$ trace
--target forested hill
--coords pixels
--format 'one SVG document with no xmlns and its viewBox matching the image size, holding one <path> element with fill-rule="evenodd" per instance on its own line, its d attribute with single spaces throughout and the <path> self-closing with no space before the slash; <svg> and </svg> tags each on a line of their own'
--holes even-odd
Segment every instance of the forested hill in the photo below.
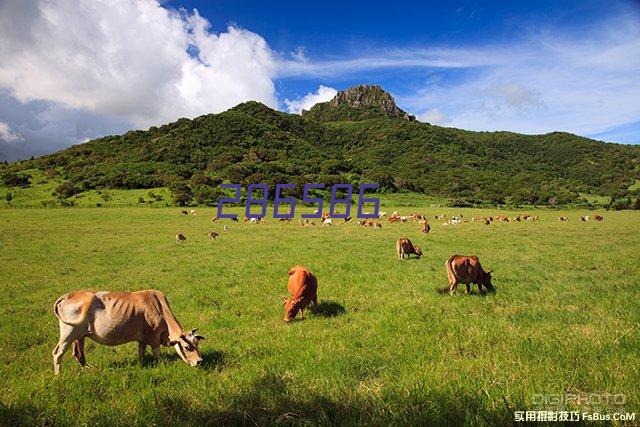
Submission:
<svg viewBox="0 0 640 427">
<path fill-rule="evenodd" d="M 34 168 L 61 174 L 67 182 L 59 193 L 63 195 L 95 188 L 147 188 L 167 186 L 197 193 L 208 193 L 222 181 L 245 184 L 267 182 L 272 188 L 277 183 L 379 183 L 384 191 L 410 190 L 470 202 L 559 204 L 576 201 L 579 193 L 606 195 L 621 195 L 640 178 L 640 147 L 606 143 L 562 132 L 539 135 L 525 135 L 509 132 L 475 132 L 420 123 L 397 107 L 389 95 L 377 86 L 359 86 L 337 95 L 333 101 L 317 105 L 301 115 L 288 114 L 273 110 L 257 102 L 243 103 L 223 113 L 200 116 L 192 120 L 184 119 L 159 127 L 96 139 L 47 156 L 4 167 L 14 172 Z"/>
</svg>

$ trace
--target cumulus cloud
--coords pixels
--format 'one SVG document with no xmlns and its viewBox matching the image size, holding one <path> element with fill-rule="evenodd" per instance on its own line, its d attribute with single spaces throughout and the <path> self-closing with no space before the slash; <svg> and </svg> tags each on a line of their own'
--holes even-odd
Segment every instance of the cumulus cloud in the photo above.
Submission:
<svg viewBox="0 0 640 427">
<path fill-rule="evenodd" d="M 446 118 L 444 114 L 437 108 L 433 108 L 417 116 L 418 121 L 434 124 L 440 124 L 444 122 Z"/>
<path fill-rule="evenodd" d="M 300 98 L 293 100 L 285 99 L 284 103 L 290 113 L 300 114 L 304 110 L 308 110 L 316 104 L 322 102 L 328 101 L 334 98 L 338 91 L 333 88 L 320 85 L 317 91 L 308 94 Z"/>
<path fill-rule="evenodd" d="M 0 139 L 8 143 L 13 143 L 18 141 L 22 141 L 24 138 L 18 133 L 13 132 L 7 123 L 0 122 Z"/>
<path fill-rule="evenodd" d="M 0 86 L 21 102 L 44 100 L 72 109 L 77 109 L 123 118 L 140 127 L 227 109 L 243 101 L 256 100 L 275 107 L 277 103 L 272 77 L 276 74 L 274 56 L 264 39 L 255 33 L 231 26 L 219 34 L 212 32 L 209 22 L 196 12 L 171 11 L 152 0 L 108 0 L 85 1 L 61 0 L 53 2 L 39 0 L 5 0 L 0 5 Z"/>
</svg>

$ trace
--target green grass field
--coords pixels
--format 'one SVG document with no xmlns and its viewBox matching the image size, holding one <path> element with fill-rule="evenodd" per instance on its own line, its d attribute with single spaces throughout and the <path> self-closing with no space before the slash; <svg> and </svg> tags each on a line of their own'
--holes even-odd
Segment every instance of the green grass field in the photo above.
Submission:
<svg viewBox="0 0 640 427">
<path fill-rule="evenodd" d="M 432 231 L 428 236 L 419 235 L 417 223 L 385 225 L 381 230 L 365 229 L 355 224 L 309 228 L 269 220 L 266 225 L 225 222 L 231 229 L 223 233 L 221 224 L 210 224 L 213 209 L 198 208 L 199 216 L 180 216 L 180 208 L 40 209 L 0 209 L 0 421 L 0 425 L 276 424 L 510 424 L 516 410 L 532 410 L 534 394 L 624 394 L 623 411 L 640 412 L 640 212 L 603 212 L 604 222 L 579 222 L 582 211 L 538 211 L 539 223 L 504 223 L 443 226 L 432 215 L 464 213 L 465 218 L 498 211 L 425 207 L 419 210 L 429 214 Z M 178 319 L 187 330 L 196 327 L 207 339 L 201 344 L 205 365 L 193 369 L 180 360 L 173 349 L 163 348 L 160 363 L 138 364 L 136 343 L 110 348 L 87 340 L 87 368 L 82 368 L 67 352 L 60 377 L 53 376 L 51 352 L 58 340 L 58 324 L 51 308 L 58 295 L 85 288 L 96 290 L 136 290 L 152 288 L 165 292 Z M 288 269 L 295 264 L 307 265 L 318 277 L 321 313 L 285 325 L 280 295 L 285 295 Z M 496 294 L 464 296 L 463 285 L 454 296 L 437 292 L 446 285 L 444 262 L 453 253 L 478 255 L 485 269 L 492 269 Z M 424 258 L 399 261 L 395 256 L 395 239 L 406 236 L 424 249 Z M 177 244 L 173 236 L 180 231 L 187 236 L 187 243 Z M 211 243 L 205 235 L 213 229 L 222 235 Z M 558 215 L 569 215 L 569 223 L 558 223 Z M 401 208 L 401 215 L 415 209 Z"/>
</svg>

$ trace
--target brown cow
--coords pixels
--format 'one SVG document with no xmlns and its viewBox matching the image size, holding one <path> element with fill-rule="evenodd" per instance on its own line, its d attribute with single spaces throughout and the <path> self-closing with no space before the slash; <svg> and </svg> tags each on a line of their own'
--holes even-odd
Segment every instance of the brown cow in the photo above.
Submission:
<svg viewBox="0 0 640 427">
<path fill-rule="evenodd" d="M 430 226 L 427 220 L 423 220 L 419 223 L 421 227 L 421 233 L 426 234 L 428 234 L 430 231 Z"/>
<path fill-rule="evenodd" d="M 313 303 L 313 311 L 316 312 L 318 307 L 317 300 L 317 280 L 316 276 L 303 266 L 294 266 L 288 271 L 289 279 L 287 287 L 290 297 L 283 297 L 285 312 L 284 321 L 288 323 L 293 320 L 299 311 L 304 315 L 303 310 L 311 303 Z"/>
<path fill-rule="evenodd" d="M 208 234 L 208 236 L 209 240 L 213 240 L 219 236 L 219 233 L 218 233 L 214 231 L 213 231 Z"/>
<path fill-rule="evenodd" d="M 399 238 L 396 243 L 396 249 L 398 258 L 404 259 L 405 253 L 409 259 L 411 254 L 415 254 L 418 259 L 422 256 L 422 250 L 418 245 L 414 246 L 410 240 L 406 238 Z"/>
<path fill-rule="evenodd" d="M 603 220 L 603 217 L 601 215 L 597 214 L 594 215 L 594 220 L 599 222 Z"/>
<path fill-rule="evenodd" d="M 176 241 L 180 243 L 186 241 L 186 237 L 182 233 L 178 233 L 176 236 Z"/>
<path fill-rule="evenodd" d="M 54 374 L 58 374 L 60 370 L 60 361 L 71 344 L 74 356 L 83 367 L 86 363 L 84 352 L 84 339 L 88 338 L 105 345 L 113 346 L 135 341 L 139 343 L 138 354 L 141 362 L 147 345 L 151 346 L 155 360 L 159 358 L 161 345 L 174 347 L 181 358 L 193 367 L 202 361 L 198 351 L 198 343 L 205 338 L 196 334 L 197 328 L 187 334 L 171 311 L 168 301 L 162 292 L 153 290 L 135 292 L 100 292 L 82 291 L 66 294 L 57 299 L 54 305 L 54 313 L 59 320 L 60 336 L 58 344 L 53 351 Z"/>
<path fill-rule="evenodd" d="M 495 290 L 491 282 L 491 272 L 485 272 L 481 266 L 477 256 L 470 256 L 452 255 L 445 263 L 449 284 L 449 290 L 452 295 L 455 290 L 457 285 L 461 283 L 466 285 L 466 294 L 471 293 L 470 284 L 473 283 L 477 284 L 480 292 L 483 292 L 483 286 L 491 291 Z"/>
<path fill-rule="evenodd" d="M 569 219 L 565 216 L 560 216 L 559 219 L 560 222 L 567 222 L 568 220 Z"/>
</svg>

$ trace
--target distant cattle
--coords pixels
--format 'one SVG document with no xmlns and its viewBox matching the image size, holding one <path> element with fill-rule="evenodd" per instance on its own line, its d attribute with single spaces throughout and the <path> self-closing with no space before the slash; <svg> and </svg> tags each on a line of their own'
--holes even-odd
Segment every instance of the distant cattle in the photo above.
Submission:
<svg viewBox="0 0 640 427">
<path fill-rule="evenodd" d="M 560 216 L 559 219 L 560 222 L 567 222 L 568 220 L 569 219 L 565 216 Z"/>
<path fill-rule="evenodd" d="M 186 215 L 188 215 L 188 211 L 184 210 L 183 211 L 182 209 L 181 214 Z"/>
<path fill-rule="evenodd" d="M 490 225 L 491 223 L 491 222 L 488 218 L 484 218 L 483 221 L 484 225 Z"/>
<path fill-rule="evenodd" d="M 348 216 L 344 218 L 344 222 L 346 222 L 344 223 L 352 221 L 352 217 L 350 216 Z"/>
<path fill-rule="evenodd" d="M 156 289 L 136 292 L 101 292 L 81 291 L 66 294 L 57 299 L 54 305 L 54 313 L 59 320 L 60 334 L 59 342 L 53 351 L 54 374 L 59 374 L 61 358 L 71 345 L 74 357 L 85 367 L 84 341 L 87 337 L 98 343 L 111 346 L 132 342 L 138 342 L 138 354 L 141 362 L 147 346 L 151 346 L 155 360 L 159 359 L 161 345 L 174 347 L 180 358 L 193 367 L 202 362 L 197 345 L 205 338 L 196 334 L 197 329 L 186 332 L 175 317 L 164 294 Z"/>
<path fill-rule="evenodd" d="M 304 309 L 312 302 L 315 312 L 318 308 L 317 297 L 317 287 L 318 285 L 316 276 L 303 266 L 294 266 L 288 271 L 289 279 L 287 287 L 290 297 L 283 297 L 285 312 L 284 321 L 288 323 L 294 319 L 299 311 L 303 314 Z"/>
<path fill-rule="evenodd" d="M 178 233 L 176 236 L 176 241 L 180 243 L 186 241 L 186 237 L 182 233 Z"/>
<path fill-rule="evenodd" d="M 428 234 L 430 231 L 430 226 L 427 220 L 423 220 L 419 223 L 421 227 L 420 231 L 424 234 Z"/>
<path fill-rule="evenodd" d="M 224 225 L 223 228 L 224 231 L 229 231 L 229 229 L 227 225 Z"/>
<path fill-rule="evenodd" d="M 237 215 L 236 217 L 232 217 L 231 220 L 235 222 L 239 222 L 238 217 L 237 219 Z"/>
<path fill-rule="evenodd" d="M 386 213 L 388 212 L 383 211 L 378 213 L 378 218 L 380 219 L 388 214 Z"/>
<path fill-rule="evenodd" d="M 290 218 L 279 218 L 279 222 L 291 222 L 292 219 Z"/>
<path fill-rule="evenodd" d="M 218 233 L 214 231 L 213 231 L 208 234 L 208 236 L 209 240 L 213 240 L 219 236 L 219 233 Z"/>
<path fill-rule="evenodd" d="M 594 215 L 594 220 L 598 222 L 602 221 L 603 219 L 603 217 L 601 215 L 597 214 Z"/>
<path fill-rule="evenodd" d="M 452 293 L 456 290 L 457 285 L 461 283 L 466 285 L 466 294 L 471 293 L 470 284 L 477 284 L 480 292 L 483 292 L 483 286 L 492 292 L 494 288 L 491 282 L 491 273 L 483 271 L 477 256 L 468 256 L 452 255 L 445 263 L 446 270 L 449 284 L 449 292 Z"/>
<path fill-rule="evenodd" d="M 218 221 L 218 217 L 216 216 L 214 216 L 211 218 L 211 222 L 214 223 L 217 221 Z"/>
<path fill-rule="evenodd" d="M 323 219 L 322 224 L 322 225 L 327 226 L 331 226 L 333 225 L 332 220 L 331 218 L 330 218 Z"/>
<path fill-rule="evenodd" d="M 415 254 L 418 259 L 422 256 L 422 250 L 418 245 L 414 246 L 410 240 L 406 238 L 399 238 L 396 243 L 396 247 L 397 255 L 399 259 L 404 259 L 405 255 L 409 258 L 411 254 Z"/>
<path fill-rule="evenodd" d="M 192 209 L 191 208 L 190 213 L 192 216 L 197 216 L 197 214 L 196 210 Z"/>
</svg>

